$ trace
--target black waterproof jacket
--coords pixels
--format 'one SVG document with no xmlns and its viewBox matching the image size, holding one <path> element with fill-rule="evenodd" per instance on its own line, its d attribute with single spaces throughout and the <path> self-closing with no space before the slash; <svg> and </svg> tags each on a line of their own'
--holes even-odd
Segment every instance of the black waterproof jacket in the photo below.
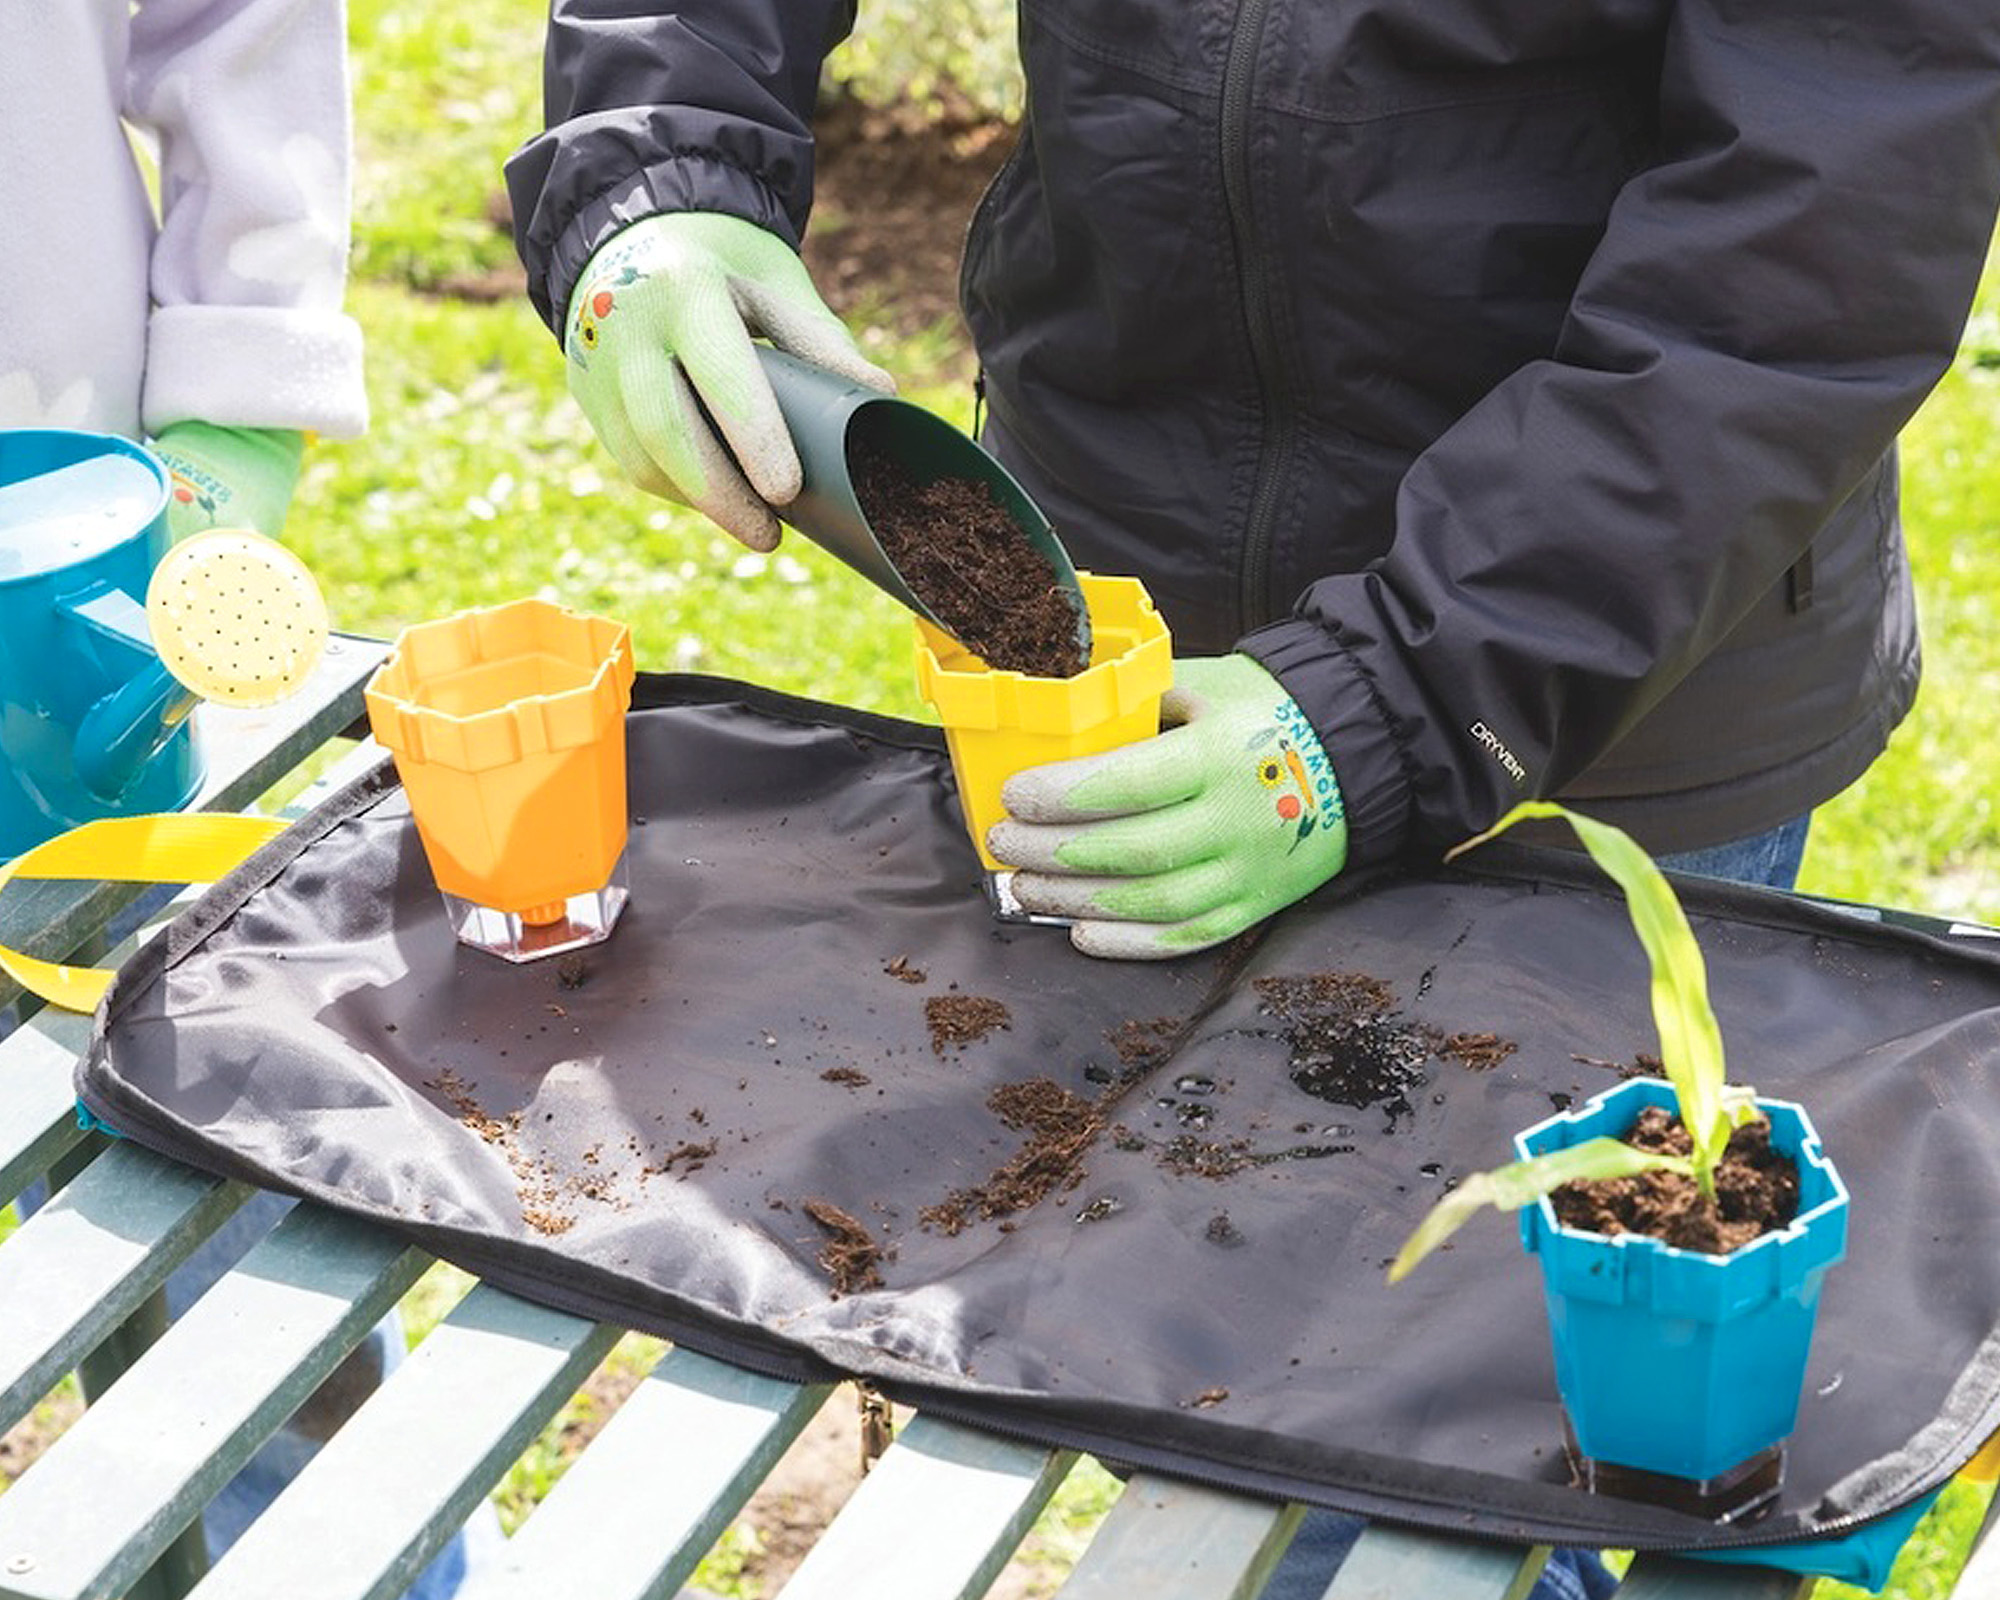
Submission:
<svg viewBox="0 0 2000 1600">
<path fill-rule="evenodd" d="M 1671 851 L 1760 832 L 1828 798 L 1864 770 L 1912 701 L 1918 668 L 1915 620 L 1896 510 L 1893 439 L 1951 360 L 1989 246 L 2000 187 L 2000 3 L 1979 0 L 1021 0 L 1028 108 L 1019 148 L 984 199 L 968 238 L 960 293 L 987 374 L 988 442 L 1048 511 L 1079 566 L 1143 576 L 1187 655 L 1244 648 L 1277 674 L 1319 728 L 1347 798 L 1353 860 L 1436 853 L 1527 796 L 1561 795 Z M 590 252 L 621 225 L 661 209 L 724 210 L 800 240 L 811 191 L 810 111 L 822 57 L 853 20 L 840 0 L 554 0 L 547 61 L 547 129 L 509 163 L 517 233 L 536 305 L 553 327 Z"/>
</svg>

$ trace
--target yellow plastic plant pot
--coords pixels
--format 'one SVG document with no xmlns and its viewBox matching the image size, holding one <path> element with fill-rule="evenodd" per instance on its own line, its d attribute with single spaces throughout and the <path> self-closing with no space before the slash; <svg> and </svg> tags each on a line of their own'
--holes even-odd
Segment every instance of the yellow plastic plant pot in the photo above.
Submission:
<svg viewBox="0 0 2000 1600">
<path fill-rule="evenodd" d="M 606 938 L 627 898 L 623 867 L 627 828 L 625 720 L 636 670 L 627 626 L 540 600 L 523 600 L 406 629 L 364 695 L 374 736 L 393 754 L 430 865 L 461 941 L 517 961 L 536 958 Z"/>
<path fill-rule="evenodd" d="M 952 637 L 920 618 L 916 620 L 918 688 L 943 723 L 969 835 L 990 876 L 1007 872 L 985 848 L 986 833 L 1004 814 L 999 792 L 1007 777 L 1031 766 L 1100 753 L 1159 732 L 1159 700 L 1172 681 L 1171 635 L 1140 580 L 1083 573 L 1077 574 L 1091 619 L 1091 665 L 1072 678 L 1050 678 L 992 669 Z M 996 895 L 1004 911 L 1005 892 Z"/>
</svg>

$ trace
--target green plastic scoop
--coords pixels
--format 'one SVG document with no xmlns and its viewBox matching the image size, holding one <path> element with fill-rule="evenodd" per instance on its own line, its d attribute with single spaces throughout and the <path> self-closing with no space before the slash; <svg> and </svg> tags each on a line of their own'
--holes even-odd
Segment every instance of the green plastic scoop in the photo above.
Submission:
<svg viewBox="0 0 2000 1600">
<path fill-rule="evenodd" d="M 924 408 L 854 383 L 765 345 L 757 350 L 801 459 L 803 486 L 796 500 L 775 509 L 787 522 L 919 616 L 949 634 L 953 631 L 912 590 L 880 543 L 855 492 L 852 465 L 858 450 L 874 451 L 895 464 L 918 486 L 951 477 L 985 484 L 1031 544 L 1047 560 L 1075 615 L 1079 653 L 1088 662 L 1091 642 L 1088 612 L 1072 563 L 1043 514 L 1011 474 L 977 442 Z"/>
</svg>

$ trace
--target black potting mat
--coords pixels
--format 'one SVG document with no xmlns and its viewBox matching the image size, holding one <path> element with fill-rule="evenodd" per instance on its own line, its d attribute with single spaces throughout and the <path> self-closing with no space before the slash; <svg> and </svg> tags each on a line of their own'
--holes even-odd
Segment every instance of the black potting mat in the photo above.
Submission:
<svg viewBox="0 0 2000 1600">
<path fill-rule="evenodd" d="M 1537 1541 L 1697 1548 L 1838 1534 L 1939 1484 L 1999 1423 L 2000 961 L 1979 941 L 1870 922 L 1783 895 L 1687 883 L 1736 1077 L 1808 1106 L 1854 1198 L 1848 1260 L 1831 1273 L 1781 1506 L 1752 1529 L 1730 1529 L 1567 1487 L 1538 1275 L 1508 1220 L 1489 1213 L 1394 1290 L 1381 1268 L 1452 1176 L 1508 1160 L 1512 1132 L 1607 1086 L 1654 1045 L 1643 958 L 1616 894 L 1582 858 L 1497 846 L 1434 876 L 1335 885 L 1227 949 L 1163 964 L 1102 963 L 1072 953 L 1061 930 L 1002 926 L 988 912 L 935 732 L 708 679 L 642 678 L 632 721 L 631 906 L 612 940 L 584 954 L 517 968 L 452 941 L 391 768 L 383 766 L 221 883 L 119 977 L 79 1081 L 86 1104 L 128 1134 L 190 1162 L 367 1216 L 520 1293 L 783 1376 L 861 1375 L 934 1410 L 1176 1474 L 1457 1530 Z M 980 1218 L 979 1202 L 1031 1138 L 1032 1079 L 1105 1108 L 1073 1181 L 1010 1216 Z M 883 1252 L 881 1287 L 834 1294 L 818 1215 L 847 1214 Z M 957 1045 L 934 1040 L 932 1002 L 977 1018 L 980 1000 L 1005 1007 L 1006 1025 Z"/>
</svg>

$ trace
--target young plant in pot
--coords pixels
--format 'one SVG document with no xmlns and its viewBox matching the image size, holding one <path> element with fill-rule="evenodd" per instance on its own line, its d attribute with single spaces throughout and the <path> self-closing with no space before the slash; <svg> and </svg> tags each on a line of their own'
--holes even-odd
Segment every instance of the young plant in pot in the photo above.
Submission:
<svg viewBox="0 0 2000 1600">
<path fill-rule="evenodd" d="M 1710 1005 L 1702 955 L 1673 889 L 1642 848 L 1620 830 L 1548 802 L 1528 802 L 1452 854 L 1484 842 L 1527 817 L 1565 820 L 1597 863 L 1619 884 L 1648 960 L 1663 1079 L 1637 1078 L 1515 1135 L 1517 1162 L 1464 1179 L 1424 1218 L 1388 1269 L 1394 1284 L 1484 1206 L 1520 1212 L 1523 1247 L 1540 1261 L 1571 1466 L 1583 1487 L 1727 1520 L 1746 1518 L 1773 1502 L 1783 1479 L 1783 1443 L 1794 1427 L 1822 1281 L 1845 1248 L 1848 1195 L 1802 1107 L 1726 1086 L 1721 1033 Z M 1663 1212 L 1685 1217 L 1691 1226 L 1670 1242 Z"/>
</svg>

